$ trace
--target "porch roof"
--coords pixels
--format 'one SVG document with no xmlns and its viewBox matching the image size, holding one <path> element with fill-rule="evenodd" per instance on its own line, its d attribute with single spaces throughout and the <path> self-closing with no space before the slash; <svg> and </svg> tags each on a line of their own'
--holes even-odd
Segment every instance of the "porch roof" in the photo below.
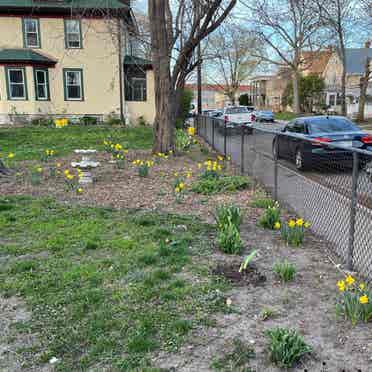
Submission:
<svg viewBox="0 0 372 372">
<path fill-rule="evenodd" d="M 40 53 L 33 50 L 27 49 L 0 49 L 0 64 L 24 64 L 39 65 L 43 65 L 49 67 L 53 67 L 57 62 L 57 61 L 46 56 Z"/>
</svg>

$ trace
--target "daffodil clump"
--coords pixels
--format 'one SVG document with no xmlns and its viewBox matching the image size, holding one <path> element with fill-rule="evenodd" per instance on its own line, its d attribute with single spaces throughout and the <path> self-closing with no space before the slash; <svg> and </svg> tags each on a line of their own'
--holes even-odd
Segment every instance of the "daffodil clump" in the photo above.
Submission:
<svg viewBox="0 0 372 372">
<path fill-rule="evenodd" d="M 165 159 L 165 160 L 169 158 L 169 156 L 173 154 L 173 151 L 171 150 L 166 153 L 162 153 L 160 152 L 155 155 L 156 158 L 154 159 Z"/>
<path fill-rule="evenodd" d="M 51 149 L 46 149 L 43 153 L 41 157 L 41 160 L 45 162 L 47 162 L 54 157 L 56 153 L 55 150 Z"/>
<path fill-rule="evenodd" d="M 280 212 L 281 214 L 279 203 L 275 202 L 273 206 L 268 206 L 264 211 L 259 221 L 260 226 L 264 228 L 275 230 L 273 229 L 280 229 Z"/>
<path fill-rule="evenodd" d="M 366 322 L 372 321 L 372 289 L 368 289 L 365 283 L 359 282 L 353 277 L 351 275 L 347 275 L 344 279 L 338 281 L 337 285 L 340 296 L 339 300 L 336 306 L 336 311 L 339 316 L 343 316 L 351 321 L 352 325 L 356 325 L 359 321 Z"/>
<path fill-rule="evenodd" d="M 137 167 L 139 177 L 147 177 L 149 173 L 150 168 L 154 166 L 154 161 L 152 160 L 146 160 L 148 161 L 137 159 L 132 162 L 133 165 Z"/>
<path fill-rule="evenodd" d="M 7 167 L 11 168 L 13 166 L 13 162 L 15 157 L 15 154 L 12 152 L 10 152 L 6 154 L 4 153 L 0 153 L 0 159 L 4 164 Z"/>
<path fill-rule="evenodd" d="M 55 119 L 54 121 L 55 127 L 60 129 L 65 127 L 68 126 L 69 122 L 67 118 L 62 118 L 60 119 Z"/>
<path fill-rule="evenodd" d="M 44 171 L 43 167 L 39 166 L 37 166 L 32 168 L 31 169 L 30 175 L 31 179 L 31 184 L 34 186 L 40 185 Z"/>
<path fill-rule="evenodd" d="M 67 191 L 77 192 L 75 193 L 80 194 L 84 193 L 83 192 L 83 190 L 79 185 L 79 180 L 82 176 L 82 171 L 78 168 L 77 167 L 77 172 L 76 174 L 72 173 L 69 169 L 64 170 L 63 174 L 66 187 Z"/>
<path fill-rule="evenodd" d="M 221 174 L 224 168 L 224 159 L 222 156 L 218 156 L 216 160 L 208 160 L 203 163 L 198 163 L 198 168 L 202 171 L 201 178 L 218 178 Z"/>
<path fill-rule="evenodd" d="M 291 218 L 286 224 L 280 224 L 280 222 L 275 225 L 274 228 L 281 231 L 281 236 L 284 241 L 288 244 L 297 247 L 303 244 L 305 236 L 305 232 L 310 226 L 309 222 L 305 221 L 301 218 L 296 220 Z"/>
</svg>

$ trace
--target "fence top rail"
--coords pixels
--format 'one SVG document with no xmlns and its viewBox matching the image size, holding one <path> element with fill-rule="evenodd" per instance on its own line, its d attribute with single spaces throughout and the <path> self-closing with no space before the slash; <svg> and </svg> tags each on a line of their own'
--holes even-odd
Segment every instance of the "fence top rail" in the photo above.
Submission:
<svg viewBox="0 0 372 372">
<path fill-rule="evenodd" d="M 304 141 L 314 143 L 318 143 L 327 147 L 336 149 L 340 149 L 350 153 L 356 153 L 367 156 L 371 157 L 372 161 L 372 151 L 365 150 L 354 147 L 345 146 L 330 142 L 324 142 L 315 138 L 308 138 L 303 135 L 294 133 L 290 133 L 284 132 L 279 129 L 277 130 L 252 126 L 255 131 L 273 135 L 276 136 L 284 136 L 303 140 Z M 209 116 L 205 115 L 198 115 L 204 118 L 211 122 L 214 121 L 220 122 L 224 124 L 225 123 L 224 119 Z M 244 126 L 241 126 L 240 123 L 236 123 L 238 128 L 240 124 L 240 127 L 244 128 Z M 235 122 L 229 122 L 234 123 Z"/>
</svg>

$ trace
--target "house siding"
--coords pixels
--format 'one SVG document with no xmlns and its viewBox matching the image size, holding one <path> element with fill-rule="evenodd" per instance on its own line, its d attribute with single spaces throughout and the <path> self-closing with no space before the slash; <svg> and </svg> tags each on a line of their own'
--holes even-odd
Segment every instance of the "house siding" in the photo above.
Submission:
<svg viewBox="0 0 372 372">
<path fill-rule="evenodd" d="M 6 92 L 5 66 L 0 66 L 0 113 L 3 123 L 7 121 L 7 115 L 18 114 L 33 116 L 50 115 L 62 115 L 71 116 L 94 115 L 104 117 L 113 113 L 119 116 L 120 110 L 120 91 L 119 68 L 117 41 L 111 30 L 116 28 L 113 20 L 94 18 L 81 19 L 81 30 L 83 41 L 83 49 L 66 49 L 65 40 L 65 30 L 63 17 L 50 17 L 44 16 L 39 18 L 41 48 L 35 50 L 58 61 L 54 68 L 49 68 L 50 101 L 36 101 L 34 79 L 32 66 L 26 66 L 28 101 L 8 101 Z M 14 17 L 0 16 L 0 48 L 23 48 L 22 17 Z M 82 69 L 84 78 L 84 101 L 66 101 L 64 95 L 63 69 Z M 130 113 L 130 120 L 136 120 L 139 116 L 143 116 L 151 123 L 154 117 L 153 84 L 152 71 L 149 71 L 148 101 L 139 103 L 124 102 L 124 110 Z"/>
</svg>

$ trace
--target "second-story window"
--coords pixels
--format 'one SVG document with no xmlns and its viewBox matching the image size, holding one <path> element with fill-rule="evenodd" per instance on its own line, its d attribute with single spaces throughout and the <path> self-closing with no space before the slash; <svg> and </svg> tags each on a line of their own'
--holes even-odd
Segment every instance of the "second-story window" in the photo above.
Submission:
<svg viewBox="0 0 372 372">
<path fill-rule="evenodd" d="M 39 24 L 39 20 L 35 18 L 24 18 L 23 21 L 24 44 L 25 48 L 40 48 L 40 39 Z"/>
<path fill-rule="evenodd" d="M 65 40 L 66 48 L 71 49 L 77 49 L 82 48 L 82 40 L 81 27 L 81 23 L 79 19 L 66 19 L 65 22 Z"/>
</svg>

